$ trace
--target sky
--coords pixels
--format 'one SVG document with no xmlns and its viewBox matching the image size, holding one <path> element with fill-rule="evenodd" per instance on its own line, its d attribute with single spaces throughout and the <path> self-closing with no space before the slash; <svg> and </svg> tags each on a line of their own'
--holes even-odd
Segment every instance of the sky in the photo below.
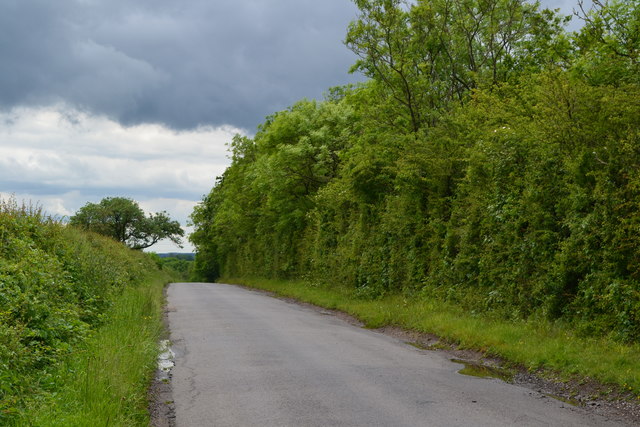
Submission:
<svg viewBox="0 0 640 427">
<path fill-rule="evenodd" d="M 132 197 L 147 212 L 166 211 L 186 228 L 189 214 L 229 163 L 226 146 L 235 134 L 252 135 L 266 116 L 284 109 L 302 98 L 321 99 L 326 89 L 363 79 L 347 72 L 356 58 L 342 43 L 349 22 L 356 18 L 357 8 L 348 0 L 0 0 L 0 198 L 37 203 L 53 216 L 68 217 L 88 202 L 95 203 L 108 196 Z M 158 252 L 191 252 L 194 248 L 186 241 L 183 249 L 164 241 L 149 249 Z M 578 0 L 545 1 L 541 3 L 570 15 Z"/>
</svg>

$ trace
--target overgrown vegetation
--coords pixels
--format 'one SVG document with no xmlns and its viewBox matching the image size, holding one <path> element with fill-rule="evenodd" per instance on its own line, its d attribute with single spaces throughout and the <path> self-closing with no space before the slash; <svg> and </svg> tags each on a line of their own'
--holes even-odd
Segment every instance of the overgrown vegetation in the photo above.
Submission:
<svg viewBox="0 0 640 427">
<path fill-rule="evenodd" d="M 162 330 L 163 287 L 167 277 L 157 273 L 136 286 L 128 286 L 114 301 L 113 306 L 104 314 L 107 319 L 86 342 L 78 346 L 77 351 L 58 365 L 54 373 L 55 381 L 54 386 L 55 393 L 46 394 L 31 402 L 15 424 L 22 425 L 51 426 L 90 426 L 101 425 L 124 426 L 149 426 L 148 392 L 151 376 L 157 367 L 158 343 Z"/>
<path fill-rule="evenodd" d="M 254 138 L 236 136 L 231 145 L 232 163 L 191 216 L 196 230 L 191 238 L 197 247 L 196 273 L 210 281 L 219 276 L 306 279 L 307 283 L 337 283 L 366 301 L 399 294 L 413 301 L 443 301 L 471 313 L 483 313 L 515 321 L 539 319 L 569 326 L 578 336 L 609 337 L 620 342 L 635 343 L 640 340 L 640 78 L 640 5 L 638 1 L 595 1 L 593 9 L 582 13 L 583 27 L 577 34 L 564 31 L 564 18 L 524 0 L 435 0 L 406 3 L 399 0 L 356 0 L 361 15 L 349 28 L 345 43 L 361 58 L 353 67 L 371 78 L 361 86 L 332 89 L 324 102 L 303 101 L 266 119 Z"/>
<path fill-rule="evenodd" d="M 17 205 L 14 200 L 0 202 L 0 424 L 31 424 L 35 416 L 64 403 L 64 410 L 54 410 L 51 417 L 36 425 L 61 425 L 58 417 L 85 413 L 84 417 L 74 418 L 72 425 L 114 424 L 115 419 L 143 419 L 146 415 L 146 394 L 150 364 L 154 364 L 159 321 L 162 286 L 167 277 L 161 277 L 152 259 L 139 251 L 134 251 L 111 239 L 64 225 L 44 215 L 38 207 Z M 109 407 L 117 410 L 97 410 Z M 105 375 L 114 377 L 107 381 Z"/>
<path fill-rule="evenodd" d="M 189 281 L 194 279 L 194 263 L 195 255 L 193 254 L 172 253 L 168 254 L 164 254 L 148 253 L 154 260 L 159 268 L 165 270 L 174 277 L 174 281 Z"/>
</svg>

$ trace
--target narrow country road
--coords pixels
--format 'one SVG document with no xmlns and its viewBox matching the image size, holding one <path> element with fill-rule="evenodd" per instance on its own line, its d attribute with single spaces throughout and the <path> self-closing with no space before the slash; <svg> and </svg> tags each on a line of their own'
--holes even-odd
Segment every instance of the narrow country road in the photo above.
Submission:
<svg viewBox="0 0 640 427">
<path fill-rule="evenodd" d="M 448 427 L 509 426 L 614 426 L 618 424 L 540 395 L 528 389 L 494 380 L 464 376 L 457 373 L 461 366 L 448 360 L 444 354 L 422 351 L 391 337 L 351 325 L 333 316 L 238 287 L 218 284 L 182 283 L 171 285 L 168 292 L 169 321 L 176 364 L 171 374 L 177 426 L 289 426 L 293 427 L 314 426 L 444 426 Z"/>
</svg>

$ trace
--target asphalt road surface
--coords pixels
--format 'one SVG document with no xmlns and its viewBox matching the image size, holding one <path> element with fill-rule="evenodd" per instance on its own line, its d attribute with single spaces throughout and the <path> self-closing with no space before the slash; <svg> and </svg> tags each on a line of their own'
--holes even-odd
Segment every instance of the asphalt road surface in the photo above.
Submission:
<svg viewBox="0 0 640 427">
<path fill-rule="evenodd" d="M 393 426 L 463 426 L 467 427 L 486 426 L 614 426 L 618 424 L 524 388 L 496 380 L 464 376 L 457 372 L 462 366 L 448 360 L 444 353 L 422 351 L 392 337 L 354 326 L 333 316 L 238 287 L 219 284 L 181 283 L 171 285 L 168 292 L 169 320 L 172 342 L 176 357 L 171 379 L 177 426 L 262 426 Z"/>
</svg>

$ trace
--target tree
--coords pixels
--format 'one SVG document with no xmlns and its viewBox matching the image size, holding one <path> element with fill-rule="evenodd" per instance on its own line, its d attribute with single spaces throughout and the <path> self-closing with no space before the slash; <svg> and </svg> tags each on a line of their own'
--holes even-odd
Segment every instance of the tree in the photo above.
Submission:
<svg viewBox="0 0 640 427">
<path fill-rule="evenodd" d="M 70 224 L 79 227 L 111 237 L 125 244 L 133 249 L 143 249 L 149 247 L 163 239 L 168 239 L 180 246 L 184 231 L 177 221 L 171 220 L 165 211 L 160 212 L 146 216 L 135 200 L 121 197 L 109 197 L 101 200 L 99 204 L 88 203 L 70 218 Z"/>
<path fill-rule="evenodd" d="M 422 129 L 434 127 L 454 102 L 461 103 L 469 99 L 469 94 L 479 87 L 497 85 L 505 82 L 519 72 L 532 70 L 560 60 L 564 49 L 563 25 L 566 20 L 550 10 L 539 10 L 539 3 L 522 0 L 353 0 L 360 11 L 358 18 L 350 24 L 344 43 L 360 58 L 351 69 L 373 79 L 382 95 L 399 107 L 393 114 L 406 117 L 407 130 L 415 133 Z"/>
<path fill-rule="evenodd" d="M 582 58 L 578 61 L 578 71 L 589 79 L 591 84 L 619 86 L 630 83 L 637 85 L 640 65 L 640 2 L 636 1 L 608 0 L 593 0 L 591 9 L 586 11 L 584 1 L 580 0 L 578 17 L 584 21 L 584 26 L 574 39 Z"/>
</svg>

